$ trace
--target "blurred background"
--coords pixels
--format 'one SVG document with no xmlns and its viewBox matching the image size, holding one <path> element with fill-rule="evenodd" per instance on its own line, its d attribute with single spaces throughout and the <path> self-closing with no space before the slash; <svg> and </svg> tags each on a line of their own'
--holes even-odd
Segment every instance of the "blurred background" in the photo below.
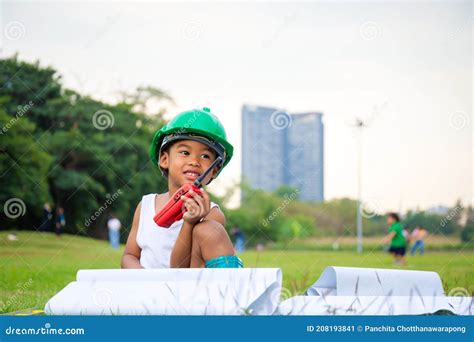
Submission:
<svg viewBox="0 0 474 342">
<path fill-rule="evenodd" d="M 445 283 L 445 291 L 470 295 L 474 289 L 474 254 L 472 82 L 472 26 L 474 15 L 471 1 L 439 2 L 178 2 L 5 2 L 1 5 L 0 114 L 1 137 L 0 152 L 1 210 L 0 217 L 0 265 L 6 279 L 0 310 L 4 312 L 41 305 L 50 294 L 64 286 L 80 268 L 119 267 L 122 248 L 110 248 L 108 221 L 113 214 L 121 223 L 120 242 L 125 244 L 136 205 L 144 194 L 167 192 L 167 184 L 148 157 L 149 146 L 154 132 L 182 110 L 207 106 L 220 118 L 235 149 L 234 158 L 207 190 L 226 214 L 226 228 L 247 265 L 283 267 L 287 292 L 300 293 L 329 265 L 393 267 L 381 240 L 388 230 L 386 213 L 399 212 L 410 249 L 417 240 L 412 234 L 416 227 L 426 229 L 426 254 L 409 257 L 406 268 L 437 270 Z M 29 296 L 18 296 L 19 289 Z"/>
</svg>

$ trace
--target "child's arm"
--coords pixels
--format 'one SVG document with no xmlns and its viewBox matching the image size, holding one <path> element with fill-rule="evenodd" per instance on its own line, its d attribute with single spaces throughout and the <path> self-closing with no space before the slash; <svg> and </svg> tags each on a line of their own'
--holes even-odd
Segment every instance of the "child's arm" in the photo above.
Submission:
<svg viewBox="0 0 474 342">
<path fill-rule="evenodd" d="M 192 199 L 188 198 L 183 198 L 184 201 L 195 206 L 197 214 L 193 215 L 193 211 L 189 211 L 183 215 L 183 225 L 174 246 L 171 254 L 170 263 L 170 268 L 186 268 L 190 267 L 192 247 L 192 235 L 194 226 L 202 220 L 215 220 L 224 225 L 225 221 L 224 215 L 222 213 L 218 208 L 214 208 L 210 209 L 210 199 L 208 194 L 202 188 L 203 198 L 196 193 L 192 193 L 193 197 Z"/>
<path fill-rule="evenodd" d="M 391 232 L 384 237 L 382 241 L 383 241 L 383 244 L 388 244 L 393 238 L 396 234 L 396 233 L 392 231 L 393 232 Z"/>
<path fill-rule="evenodd" d="M 122 268 L 143 268 L 139 260 L 140 260 L 141 250 L 136 241 L 136 237 L 138 229 L 141 207 L 141 203 L 139 203 L 136 209 L 134 216 L 131 230 L 129 235 L 127 241 L 124 253 L 122 257 L 121 264 Z"/>
</svg>

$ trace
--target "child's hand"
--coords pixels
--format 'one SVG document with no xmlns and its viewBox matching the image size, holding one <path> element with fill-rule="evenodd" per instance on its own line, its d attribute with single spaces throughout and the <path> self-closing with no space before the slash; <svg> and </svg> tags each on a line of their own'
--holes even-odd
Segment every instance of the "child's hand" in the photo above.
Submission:
<svg viewBox="0 0 474 342">
<path fill-rule="evenodd" d="M 210 199 L 208 194 L 201 188 L 202 196 L 191 190 L 189 192 L 194 198 L 189 198 L 184 195 L 180 198 L 184 200 L 184 206 L 187 210 L 183 216 L 183 220 L 193 225 L 197 224 L 198 222 L 210 212 Z"/>
</svg>

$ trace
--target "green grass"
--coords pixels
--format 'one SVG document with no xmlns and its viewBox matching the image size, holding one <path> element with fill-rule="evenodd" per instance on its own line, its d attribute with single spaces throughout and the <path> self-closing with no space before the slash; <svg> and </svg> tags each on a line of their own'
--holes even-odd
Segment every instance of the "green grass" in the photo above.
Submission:
<svg viewBox="0 0 474 342">
<path fill-rule="evenodd" d="M 48 233 L 19 232 L 17 241 L 8 241 L 6 232 L 0 232 L 0 314 L 34 307 L 42 308 L 49 299 L 69 283 L 75 280 L 78 269 L 119 268 L 123 247 L 114 251 L 106 242 L 83 237 L 64 235 L 60 238 Z M 340 266 L 394 268 L 391 257 L 377 248 L 359 255 L 350 251 L 304 251 L 266 250 L 262 252 L 250 251 L 243 254 L 242 258 L 246 267 L 280 267 L 283 271 L 284 297 L 300 294 L 317 279 L 326 266 Z M 433 251 L 424 256 L 408 257 L 408 263 L 405 269 L 437 271 L 440 275 L 446 292 L 458 287 L 466 289 L 470 293 L 474 293 L 474 252 L 470 250 L 444 252 Z"/>
</svg>

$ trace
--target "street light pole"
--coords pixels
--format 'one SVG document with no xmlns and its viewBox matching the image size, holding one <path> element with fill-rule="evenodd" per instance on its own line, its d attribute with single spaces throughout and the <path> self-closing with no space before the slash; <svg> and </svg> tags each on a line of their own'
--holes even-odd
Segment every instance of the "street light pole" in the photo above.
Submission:
<svg viewBox="0 0 474 342">
<path fill-rule="evenodd" d="M 361 196 L 362 182 L 362 174 L 361 170 L 362 166 L 362 129 L 367 125 L 361 120 L 357 118 L 356 125 L 358 133 L 358 163 L 357 170 L 358 174 L 357 176 L 358 180 L 357 191 L 357 251 L 360 255 L 363 251 L 363 235 L 362 214 L 362 209 L 363 211 L 362 204 Z"/>
<path fill-rule="evenodd" d="M 361 254 L 363 249 L 362 234 L 362 217 L 361 212 L 362 208 L 361 197 L 361 154 L 362 150 L 361 145 L 361 133 L 359 130 L 358 155 L 358 179 L 357 202 L 357 251 L 360 255 Z"/>
<path fill-rule="evenodd" d="M 358 135 L 357 150 L 358 148 L 357 167 L 357 213 L 357 251 L 360 255 L 363 251 L 363 217 L 362 213 L 364 208 L 363 209 L 362 196 L 362 162 L 363 140 L 362 142 L 363 134 L 363 129 L 367 127 L 381 112 L 381 110 L 385 107 L 387 103 L 385 103 L 380 107 L 375 105 L 372 115 L 368 119 L 364 120 L 357 118 L 356 117 L 355 124 L 350 126 L 356 127 Z"/>
</svg>

